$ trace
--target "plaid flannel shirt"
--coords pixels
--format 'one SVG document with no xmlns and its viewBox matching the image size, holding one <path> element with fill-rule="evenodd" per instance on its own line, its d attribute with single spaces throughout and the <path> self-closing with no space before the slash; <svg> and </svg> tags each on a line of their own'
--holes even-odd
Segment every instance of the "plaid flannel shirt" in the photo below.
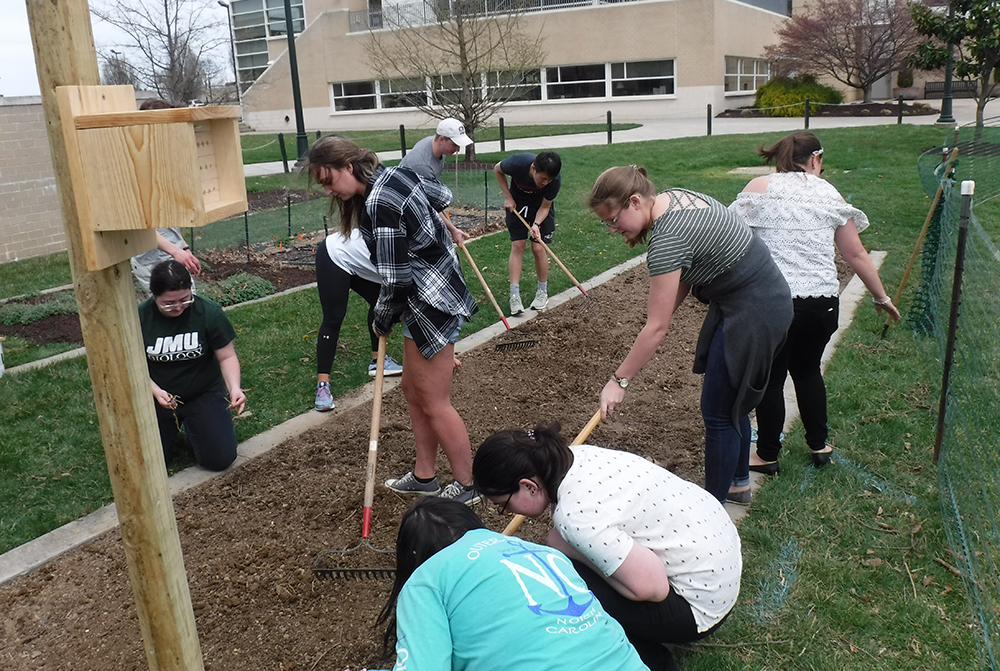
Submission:
<svg viewBox="0 0 1000 671">
<path fill-rule="evenodd" d="M 429 359 L 448 344 L 448 332 L 453 329 L 457 317 L 468 319 L 479 309 L 466 286 L 448 231 L 437 213 L 450 205 L 452 192 L 440 182 L 422 179 L 412 170 L 405 168 L 387 168 L 379 166 L 369 181 L 365 196 L 365 213 L 361 225 L 361 231 L 382 280 L 380 295 L 374 309 L 374 330 L 381 335 L 387 333 L 396 322 L 404 321 L 424 357 Z"/>
</svg>

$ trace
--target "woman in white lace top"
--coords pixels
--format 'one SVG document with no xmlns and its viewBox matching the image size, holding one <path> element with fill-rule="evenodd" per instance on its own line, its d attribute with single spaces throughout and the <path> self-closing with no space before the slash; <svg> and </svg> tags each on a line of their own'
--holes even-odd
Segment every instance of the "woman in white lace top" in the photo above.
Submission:
<svg viewBox="0 0 1000 671">
<path fill-rule="evenodd" d="M 785 417 L 783 389 L 786 374 L 791 374 L 813 464 L 818 468 L 829 463 L 833 447 L 826 443 L 828 434 L 825 386 L 820 367 L 821 354 L 838 325 L 839 285 L 834 257 L 835 246 L 872 294 L 877 314 L 885 310 L 897 321 L 900 315 L 883 287 L 878 274 L 858 236 L 869 224 L 866 214 L 846 202 L 835 188 L 821 177 L 824 151 L 818 139 L 811 132 L 799 131 L 758 152 L 778 172 L 752 180 L 729 208 L 744 218 L 768 247 L 791 290 L 795 315 L 784 345 L 775 357 L 765 396 L 756 409 L 758 428 L 757 449 L 750 454 L 750 470 L 775 475 L 779 470 L 780 435 Z"/>
</svg>

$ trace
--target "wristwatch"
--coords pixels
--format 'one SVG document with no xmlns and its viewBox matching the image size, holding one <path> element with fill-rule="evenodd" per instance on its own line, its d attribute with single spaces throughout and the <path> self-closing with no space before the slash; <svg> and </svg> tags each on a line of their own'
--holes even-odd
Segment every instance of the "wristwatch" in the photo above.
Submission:
<svg viewBox="0 0 1000 671">
<path fill-rule="evenodd" d="M 629 380 L 623 377 L 619 377 L 613 373 L 612 378 L 622 389 L 626 389 L 629 384 Z"/>
</svg>

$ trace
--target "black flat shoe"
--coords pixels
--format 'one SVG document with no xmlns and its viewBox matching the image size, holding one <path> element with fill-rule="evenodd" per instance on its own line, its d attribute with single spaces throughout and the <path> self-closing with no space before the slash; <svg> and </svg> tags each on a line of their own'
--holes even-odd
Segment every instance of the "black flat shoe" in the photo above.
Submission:
<svg viewBox="0 0 1000 671">
<path fill-rule="evenodd" d="M 811 457 L 814 468 L 822 468 L 831 462 L 831 459 L 833 450 L 831 446 L 827 446 L 819 451 L 811 450 Z"/>
<path fill-rule="evenodd" d="M 780 467 L 779 462 L 776 460 L 763 463 L 758 465 L 752 464 L 749 465 L 749 470 L 752 471 L 768 475 L 777 475 L 780 471 Z"/>
</svg>

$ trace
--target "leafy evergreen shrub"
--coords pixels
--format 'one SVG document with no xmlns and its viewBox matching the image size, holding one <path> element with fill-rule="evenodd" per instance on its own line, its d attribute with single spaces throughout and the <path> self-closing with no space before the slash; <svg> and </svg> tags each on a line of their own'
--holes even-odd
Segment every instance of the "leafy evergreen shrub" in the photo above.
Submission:
<svg viewBox="0 0 1000 671">
<path fill-rule="evenodd" d="M 773 78 L 756 90 L 754 107 L 759 108 L 762 113 L 773 116 L 804 116 L 804 100 L 808 98 L 810 102 L 810 114 L 817 113 L 823 104 L 840 104 L 843 100 L 843 94 L 835 88 L 819 84 L 812 75 L 803 75 L 798 77 L 781 77 Z"/>
<path fill-rule="evenodd" d="M 910 68 L 905 68 L 897 72 L 897 86 L 901 88 L 909 88 L 913 86 L 914 82 L 913 70 Z"/>
<path fill-rule="evenodd" d="M 258 276 L 244 272 L 239 272 L 215 284 L 200 283 L 198 287 L 199 294 L 214 301 L 223 307 L 261 298 L 274 293 L 275 289 L 271 282 Z"/>
</svg>

